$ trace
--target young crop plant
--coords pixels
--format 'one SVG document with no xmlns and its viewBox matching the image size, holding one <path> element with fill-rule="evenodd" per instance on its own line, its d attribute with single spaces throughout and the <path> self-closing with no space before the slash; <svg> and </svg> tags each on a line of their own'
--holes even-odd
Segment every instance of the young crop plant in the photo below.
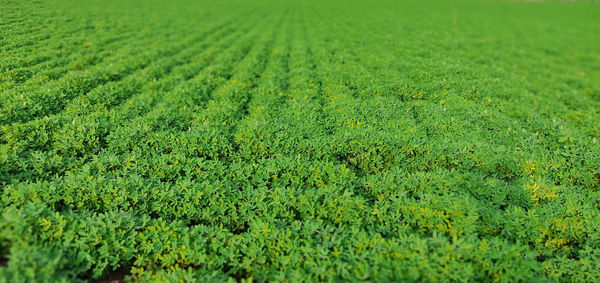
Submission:
<svg viewBox="0 0 600 283">
<path fill-rule="evenodd" d="M 600 6 L 592 2 L 475 0 L 275 1 L 153 0 L 28 1 L 0 0 L 0 282 L 481 282 L 596 282 L 600 276 L 600 77 Z"/>
</svg>

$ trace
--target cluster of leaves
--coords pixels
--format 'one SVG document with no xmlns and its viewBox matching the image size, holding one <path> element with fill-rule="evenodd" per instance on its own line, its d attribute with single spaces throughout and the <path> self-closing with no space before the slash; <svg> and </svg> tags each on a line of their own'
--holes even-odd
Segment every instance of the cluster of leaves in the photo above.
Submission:
<svg viewBox="0 0 600 283">
<path fill-rule="evenodd" d="M 76 4 L 70 0 L 55 1 L 55 5 L 0 0 L 5 11 L 0 18 L 0 229 L 0 282 L 41 281 L 83 281 L 103 278 L 118 270 L 127 270 L 127 279 L 142 281 L 332 281 L 336 280 L 405 281 L 589 281 L 600 276 L 600 43 L 597 39 L 599 12 L 588 3 L 554 3 L 410 1 L 328 1 L 288 2 L 272 1 L 191 1 L 172 6 L 168 1 L 143 2 L 91 1 Z"/>
</svg>

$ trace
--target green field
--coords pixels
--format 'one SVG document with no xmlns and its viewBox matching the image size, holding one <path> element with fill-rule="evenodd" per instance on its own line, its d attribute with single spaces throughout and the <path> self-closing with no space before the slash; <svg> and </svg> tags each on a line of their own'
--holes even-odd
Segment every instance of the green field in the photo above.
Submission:
<svg viewBox="0 0 600 283">
<path fill-rule="evenodd" d="M 542 281 L 592 282 L 600 278 L 600 3 L 475 0 L 470 1 L 312 0 L 148 1 L 0 0 L 0 282 L 117 281 L 163 282 L 338 281 Z"/>
</svg>

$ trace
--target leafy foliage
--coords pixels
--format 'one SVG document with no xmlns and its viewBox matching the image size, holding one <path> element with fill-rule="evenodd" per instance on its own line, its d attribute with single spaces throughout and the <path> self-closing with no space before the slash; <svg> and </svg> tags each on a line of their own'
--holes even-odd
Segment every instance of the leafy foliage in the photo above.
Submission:
<svg viewBox="0 0 600 283">
<path fill-rule="evenodd" d="M 0 0 L 0 207 L 0 282 L 68 282 L 101 279 L 117 270 L 128 270 L 128 280 L 157 282 L 170 281 L 592 281 L 600 276 L 600 137 L 600 11 L 595 3 L 537 3 L 490 1 L 209 1 L 70 1 L 37 2 Z"/>
</svg>

